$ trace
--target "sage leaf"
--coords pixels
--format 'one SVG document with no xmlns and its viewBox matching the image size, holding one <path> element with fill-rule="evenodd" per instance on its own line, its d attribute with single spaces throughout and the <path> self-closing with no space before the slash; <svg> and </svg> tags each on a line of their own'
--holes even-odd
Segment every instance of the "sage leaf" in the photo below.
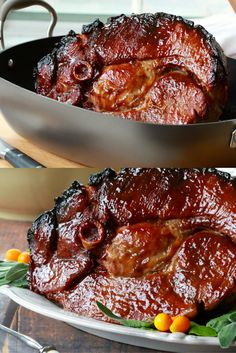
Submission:
<svg viewBox="0 0 236 353">
<path fill-rule="evenodd" d="M 11 282 L 4 280 L 6 279 L 0 279 L 0 286 L 7 285 Z"/>
<path fill-rule="evenodd" d="M 228 348 L 232 344 L 236 337 L 236 322 L 233 322 L 223 327 L 220 331 L 218 335 L 220 344 L 222 348 Z"/>
<path fill-rule="evenodd" d="M 136 328 L 139 328 L 148 329 L 153 327 L 153 323 L 151 322 L 142 321 L 136 320 L 132 320 L 120 319 L 120 323 L 121 323 L 125 326 Z"/>
<path fill-rule="evenodd" d="M 229 313 L 213 319 L 209 321 L 206 325 L 207 327 L 211 327 L 212 328 L 218 333 L 220 332 L 222 328 L 229 324 L 230 322 L 229 318 L 230 314 Z"/>
<path fill-rule="evenodd" d="M 113 313 L 113 312 L 101 303 L 102 302 L 96 301 L 96 303 L 100 311 L 101 311 L 107 316 L 112 319 L 116 320 L 120 320 L 121 318 Z"/>
<path fill-rule="evenodd" d="M 14 281 L 14 287 L 24 288 L 28 288 L 28 284 L 26 276 L 22 277 L 21 279 Z"/>
<path fill-rule="evenodd" d="M 211 320 L 207 323 L 207 326 L 211 327 L 217 331 L 218 332 L 225 326 L 231 322 L 232 322 L 236 321 L 236 311 L 231 311 L 219 317 L 215 318 Z"/>
<path fill-rule="evenodd" d="M 139 328 L 147 329 L 152 328 L 153 328 L 153 322 L 149 322 L 136 320 L 132 320 L 124 319 L 116 315 L 109 309 L 101 303 L 98 301 L 96 301 L 96 303 L 100 311 L 102 311 L 105 315 L 114 320 L 115 320 L 121 324 L 128 327 Z"/>
<path fill-rule="evenodd" d="M 24 275 L 26 275 L 26 274 L 28 270 L 28 266 L 26 264 L 22 263 L 17 263 L 16 265 L 9 270 L 6 274 L 5 279 L 10 282 L 11 282 L 15 281 L 19 279 Z"/>
<path fill-rule="evenodd" d="M 216 337 L 217 335 L 217 333 L 213 328 L 202 325 L 200 325 L 194 322 L 191 322 L 191 326 L 189 332 L 188 330 L 188 334 L 199 336 L 212 337 Z"/>
<path fill-rule="evenodd" d="M 11 266 L 16 264 L 16 262 L 14 261 L 2 261 L 1 259 L 0 264 L 1 269 L 3 266 L 3 268 L 6 267 L 11 267 Z"/>
<path fill-rule="evenodd" d="M 236 322 L 236 311 L 234 312 L 232 312 L 229 316 L 229 321 L 234 322 Z"/>
<path fill-rule="evenodd" d="M 28 270 L 28 266 L 27 264 L 9 261 L 0 261 L 0 286 L 7 285 L 11 285 L 17 287 L 26 288 L 28 287 L 27 274 Z"/>
</svg>

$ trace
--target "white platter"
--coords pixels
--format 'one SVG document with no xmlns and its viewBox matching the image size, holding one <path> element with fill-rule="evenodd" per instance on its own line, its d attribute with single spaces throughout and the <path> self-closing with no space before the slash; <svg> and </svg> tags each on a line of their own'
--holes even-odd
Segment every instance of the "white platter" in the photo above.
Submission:
<svg viewBox="0 0 236 353">
<path fill-rule="evenodd" d="M 217 338 L 199 337 L 192 336 L 179 333 L 172 334 L 141 330 L 103 322 L 96 320 L 83 317 L 63 310 L 43 297 L 34 293 L 29 290 L 6 286 L 0 287 L 0 293 L 5 295 L 20 305 L 28 309 L 40 314 L 66 323 L 84 331 L 107 339 L 136 346 L 152 349 L 180 353 L 212 353 L 225 352 L 236 353 L 236 342 L 228 349 L 221 349 Z"/>
</svg>

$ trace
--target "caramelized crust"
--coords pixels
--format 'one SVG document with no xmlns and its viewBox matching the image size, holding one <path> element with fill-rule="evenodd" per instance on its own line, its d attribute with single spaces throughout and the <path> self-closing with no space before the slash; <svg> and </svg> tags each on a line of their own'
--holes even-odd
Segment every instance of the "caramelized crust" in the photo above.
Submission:
<svg viewBox="0 0 236 353">
<path fill-rule="evenodd" d="M 197 233 L 184 242 L 176 254 L 174 264 L 171 269 L 148 274 L 138 278 L 134 277 L 114 277 L 100 268 L 98 268 L 72 289 L 67 291 L 49 295 L 49 298 L 55 300 L 67 310 L 76 312 L 89 317 L 106 320 L 96 306 L 95 299 L 107 305 L 113 311 L 122 317 L 127 318 L 141 320 L 153 318 L 160 312 L 168 313 L 173 316 L 180 315 L 186 315 L 191 318 L 195 317 L 200 310 L 211 310 L 224 298 L 230 295 L 235 288 L 236 270 L 236 249 L 228 240 L 211 231 Z"/>
<path fill-rule="evenodd" d="M 31 257 L 29 280 L 32 290 L 43 295 L 61 305 L 67 310 L 74 311 L 79 314 L 106 320 L 96 306 L 95 301 L 99 300 L 120 316 L 143 320 L 155 316 L 157 312 L 163 311 L 173 315 L 184 314 L 194 318 L 201 310 L 211 310 L 236 291 L 236 185 L 229 175 L 212 170 L 202 169 L 122 169 L 118 174 L 109 169 L 91 177 L 88 187 L 75 182 L 56 202 L 55 208 L 39 217 L 34 223 L 28 234 Z"/>
<path fill-rule="evenodd" d="M 52 53 L 41 59 L 36 70 L 36 92 L 57 100 L 97 111 L 110 113 L 129 119 L 146 122 L 164 124 L 186 124 L 201 121 L 217 120 L 221 114 L 227 100 L 227 76 L 226 59 L 220 47 L 215 40 L 205 29 L 179 17 L 162 13 L 127 16 L 123 15 L 111 18 L 105 25 L 97 19 L 93 24 L 83 27 L 82 34 L 71 32 L 61 40 Z"/>
</svg>

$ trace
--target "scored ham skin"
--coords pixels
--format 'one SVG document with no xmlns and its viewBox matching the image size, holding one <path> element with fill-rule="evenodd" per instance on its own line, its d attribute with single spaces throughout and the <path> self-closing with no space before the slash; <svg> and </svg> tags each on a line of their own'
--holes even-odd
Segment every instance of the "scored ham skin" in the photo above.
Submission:
<svg viewBox="0 0 236 353">
<path fill-rule="evenodd" d="M 192 22 L 176 16 L 162 13 L 112 17 L 105 25 L 98 20 L 90 25 L 84 26 L 81 34 L 70 33 L 62 39 L 52 52 L 40 60 L 35 71 L 35 87 L 37 93 L 54 99 L 81 107 L 101 112 L 111 113 L 127 119 L 145 122 L 164 124 L 185 124 L 217 120 L 222 112 L 227 100 L 227 68 L 226 59 L 221 48 L 212 36 L 202 26 L 195 26 Z"/>
<path fill-rule="evenodd" d="M 83 186 L 76 182 L 57 200 L 54 209 L 45 213 L 34 222 L 28 234 L 31 257 L 29 280 L 31 289 L 62 305 L 65 309 L 87 316 L 107 320 L 96 306 L 95 301 L 99 300 L 120 316 L 142 320 L 155 316 L 158 312 L 163 311 L 173 315 L 184 314 L 194 318 L 201 310 L 210 310 L 229 297 L 236 291 L 236 185 L 229 175 L 212 170 L 202 169 L 148 169 L 132 168 L 122 170 L 118 173 L 108 169 L 101 173 L 91 177 L 88 186 Z"/>
</svg>

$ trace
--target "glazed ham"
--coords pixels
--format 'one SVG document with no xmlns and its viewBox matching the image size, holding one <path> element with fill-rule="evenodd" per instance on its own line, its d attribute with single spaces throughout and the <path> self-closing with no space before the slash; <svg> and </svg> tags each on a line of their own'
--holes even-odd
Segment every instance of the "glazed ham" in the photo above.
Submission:
<svg viewBox="0 0 236 353">
<path fill-rule="evenodd" d="M 108 320 L 98 309 L 95 302 L 99 300 L 117 314 L 123 317 L 142 320 L 154 317 L 160 311 L 173 315 L 184 314 L 194 318 L 201 310 L 209 311 L 223 301 L 232 297 L 236 291 L 236 183 L 230 177 L 215 170 L 181 169 L 123 169 L 118 174 L 108 168 L 102 173 L 92 176 L 88 185 L 84 186 L 76 182 L 57 200 L 54 208 L 40 216 L 33 224 L 28 234 L 31 259 L 29 278 L 31 290 L 41 294 L 59 304 L 65 309 L 82 315 L 104 320 Z"/>
<path fill-rule="evenodd" d="M 215 40 L 204 28 L 182 18 L 162 13 L 127 16 L 123 15 L 111 18 L 105 25 L 98 20 L 91 24 L 83 27 L 82 34 L 71 32 L 65 37 L 61 41 L 50 54 L 40 60 L 35 71 L 36 80 L 35 84 L 37 93 L 57 100 L 95 111 L 110 113 L 127 119 L 158 124 L 187 124 L 199 122 L 217 120 L 220 116 L 227 101 L 227 70 L 226 59 L 220 47 Z"/>
</svg>

